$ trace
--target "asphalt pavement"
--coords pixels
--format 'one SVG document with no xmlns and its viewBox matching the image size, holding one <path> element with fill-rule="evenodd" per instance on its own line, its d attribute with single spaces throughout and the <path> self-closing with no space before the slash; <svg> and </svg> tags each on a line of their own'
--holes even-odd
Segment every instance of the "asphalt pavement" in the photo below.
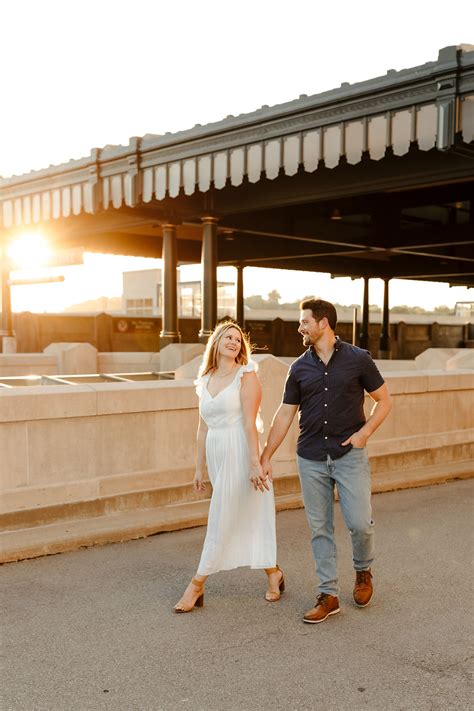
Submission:
<svg viewBox="0 0 474 711">
<path fill-rule="evenodd" d="M 171 610 L 197 566 L 205 531 L 203 527 L 4 565 L 2 569 L 2 711 L 166 711 L 301 710 L 342 711 L 463 710 L 473 709 L 469 674 L 473 625 L 472 521 L 474 480 L 377 495 L 373 497 L 377 554 L 374 570 L 375 599 L 366 609 L 355 608 L 351 596 L 353 577 L 349 537 L 337 506 L 336 525 L 338 544 L 342 612 L 317 625 L 302 624 L 302 613 L 314 604 L 316 583 L 304 510 L 285 511 L 277 515 L 279 564 L 284 569 L 287 589 L 279 603 L 264 602 L 265 574 L 245 569 L 218 573 L 207 582 L 204 608 L 180 616 Z"/>
</svg>

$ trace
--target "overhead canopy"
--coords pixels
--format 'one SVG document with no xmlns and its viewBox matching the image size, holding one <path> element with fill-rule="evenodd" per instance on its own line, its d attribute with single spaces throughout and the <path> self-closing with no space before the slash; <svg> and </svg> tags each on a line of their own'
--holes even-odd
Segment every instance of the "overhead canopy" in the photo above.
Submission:
<svg viewBox="0 0 474 711">
<path fill-rule="evenodd" d="M 463 46 L 441 49 L 437 61 L 338 89 L 286 103 L 172 135 L 132 138 L 128 146 L 109 146 L 91 151 L 90 157 L 0 181 L 2 227 L 9 231 L 44 222 L 61 241 L 90 248 L 160 256 L 161 247 L 160 223 L 171 220 L 178 223 L 179 259 L 199 260 L 200 218 L 209 213 L 219 218 L 219 262 L 313 270 L 355 275 L 436 279 L 465 284 L 474 284 L 473 232 L 474 146 L 474 46 Z"/>
</svg>

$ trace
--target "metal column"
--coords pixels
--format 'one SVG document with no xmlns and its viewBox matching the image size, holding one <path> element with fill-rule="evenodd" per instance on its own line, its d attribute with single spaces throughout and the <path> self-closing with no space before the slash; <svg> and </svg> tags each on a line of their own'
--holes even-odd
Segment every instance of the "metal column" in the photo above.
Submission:
<svg viewBox="0 0 474 711">
<path fill-rule="evenodd" d="M 160 334 L 160 349 L 172 343 L 176 343 L 180 342 L 180 334 L 178 330 L 177 287 L 177 248 L 176 225 L 172 224 L 166 224 L 162 226 L 163 236 L 163 247 L 162 251 L 163 267 L 163 286 L 162 291 L 163 299 L 162 322 L 162 330 Z"/>
<path fill-rule="evenodd" d="M 361 329 L 359 333 L 359 345 L 361 348 L 368 349 L 369 345 L 369 277 L 364 277 L 364 286 L 363 299 L 362 314 Z"/>
<path fill-rule="evenodd" d="M 236 320 L 239 325 L 244 329 L 244 295 L 243 274 L 244 266 L 239 263 L 236 267 L 237 274 L 236 287 Z"/>
<path fill-rule="evenodd" d="M 202 255 L 201 261 L 202 271 L 201 308 L 201 329 L 199 332 L 199 342 L 206 343 L 216 324 L 217 318 L 217 218 L 207 216 L 202 218 L 203 228 Z"/>
<path fill-rule="evenodd" d="M 389 285 L 390 279 L 385 277 L 384 282 L 384 289 L 383 310 L 382 325 L 380 337 L 379 352 L 379 358 L 386 359 L 390 359 L 391 357 L 390 321 L 389 316 Z"/>
</svg>

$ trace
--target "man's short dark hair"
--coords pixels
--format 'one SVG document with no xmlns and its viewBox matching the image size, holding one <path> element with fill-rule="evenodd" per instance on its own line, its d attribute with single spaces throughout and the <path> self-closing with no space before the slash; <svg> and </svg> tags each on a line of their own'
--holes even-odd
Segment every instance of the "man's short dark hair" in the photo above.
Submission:
<svg viewBox="0 0 474 711">
<path fill-rule="evenodd" d="M 327 301 L 316 299 L 308 299 L 301 302 L 300 307 L 301 310 L 310 309 L 316 321 L 319 321 L 326 316 L 330 327 L 334 332 L 337 322 L 337 313 L 333 304 Z"/>
</svg>

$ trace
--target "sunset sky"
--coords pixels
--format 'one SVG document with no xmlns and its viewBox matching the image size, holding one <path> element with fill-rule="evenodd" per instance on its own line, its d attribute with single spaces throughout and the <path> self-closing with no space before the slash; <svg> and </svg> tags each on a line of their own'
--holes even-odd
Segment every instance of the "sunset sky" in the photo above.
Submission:
<svg viewBox="0 0 474 711">
<path fill-rule="evenodd" d="M 357 82 L 437 59 L 439 48 L 474 41 L 474 2 L 458 0 L 455 12 L 446 12 L 445 0 L 387 3 L 372 0 L 356 3 L 343 0 L 331 5 L 309 0 L 241 0 L 237 3 L 224 3 L 220 0 L 159 2 L 155 0 L 3 0 L 1 11 L 2 33 L 0 52 L 4 106 L 0 116 L 0 175 L 20 174 L 90 154 L 90 149 L 113 143 L 127 144 L 130 136 L 176 131 L 259 108 L 263 104 L 272 105 L 339 86 L 343 82 Z M 156 267 L 158 260 L 85 254 L 84 265 L 40 272 L 66 275 L 64 283 L 12 287 L 13 309 L 58 311 L 71 304 L 103 296 L 121 295 L 123 270 Z M 344 279 L 331 280 L 328 275 L 247 268 L 245 272 L 245 294 L 267 293 L 276 287 L 286 302 L 313 293 L 344 303 L 360 303 L 362 292 L 361 282 Z M 448 285 L 393 281 L 391 292 L 391 304 L 417 304 L 426 308 L 472 298 L 473 291 Z M 372 280 L 370 303 L 382 303 L 382 282 Z M 182 277 L 199 278 L 199 267 L 184 267 Z M 233 269 L 219 270 L 221 279 L 233 280 Z M 30 271 L 13 274 L 21 278 L 36 273 Z"/>
</svg>

